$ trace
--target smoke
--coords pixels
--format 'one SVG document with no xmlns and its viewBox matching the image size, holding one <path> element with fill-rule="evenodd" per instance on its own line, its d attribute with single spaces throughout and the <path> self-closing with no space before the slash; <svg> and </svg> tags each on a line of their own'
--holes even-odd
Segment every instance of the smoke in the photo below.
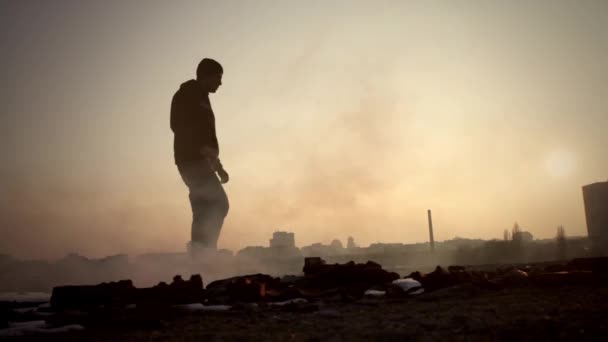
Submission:
<svg viewBox="0 0 608 342">
<path fill-rule="evenodd" d="M 395 225 L 396 218 L 392 214 L 395 204 L 391 202 L 396 185 L 402 182 L 402 172 L 415 166 L 403 161 L 411 156 L 406 147 L 409 141 L 402 127 L 411 115 L 410 111 L 399 104 L 392 94 L 369 93 L 354 97 L 361 99 L 347 108 L 339 108 L 337 112 L 310 113 L 319 121 L 312 134 L 303 137 L 298 134 L 298 122 L 292 122 L 292 129 L 269 148 L 275 153 L 274 159 L 284 161 L 272 170 L 275 176 L 271 182 L 255 187 L 257 202 L 238 203 L 238 197 L 231 200 L 236 203 L 228 220 L 229 227 L 250 228 L 266 237 L 277 228 L 294 231 L 300 245 L 350 236 L 361 237 L 365 240 L 378 239 L 376 227 L 381 226 L 390 227 Z M 235 196 L 248 196 L 244 192 Z"/>
<path fill-rule="evenodd" d="M 2 193 L 0 201 L 0 234 L 6 238 L 0 240 L 0 252 L 28 258 L 46 258 L 55 259 L 64 256 L 68 253 L 76 253 L 96 257 L 124 253 L 139 253 L 153 251 L 184 251 L 189 231 L 174 229 L 180 222 L 176 222 L 174 214 L 165 207 L 152 203 L 134 200 L 127 195 L 124 199 L 98 187 L 76 187 L 66 180 L 52 184 L 38 184 L 19 182 L 12 185 Z M 183 217 L 183 225 L 187 225 L 188 217 Z M 117 194 L 119 189 L 113 189 Z"/>
</svg>

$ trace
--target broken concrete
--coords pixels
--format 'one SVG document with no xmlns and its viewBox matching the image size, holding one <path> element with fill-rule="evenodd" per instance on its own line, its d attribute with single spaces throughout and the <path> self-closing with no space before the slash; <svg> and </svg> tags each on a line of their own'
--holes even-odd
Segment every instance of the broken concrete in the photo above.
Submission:
<svg viewBox="0 0 608 342">
<path fill-rule="evenodd" d="M 154 306 L 164 306 L 180 304 L 185 304 L 202 301 L 204 292 L 202 278 L 198 275 L 193 275 L 188 281 L 184 281 L 178 274 L 171 284 L 161 283 L 153 287 L 139 289 L 134 287 L 131 280 L 123 280 L 116 282 L 104 283 L 96 285 L 70 286 L 59 286 L 54 288 L 50 301 L 51 307 L 55 310 L 75 309 L 90 310 L 101 306 L 108 307 L 124 307 L 130 304 L 135 304 L 139 307 Z"/>
<path fill-rule="evenodd" d="M 306 277 L 295 282 L 296 287 L 307 292 L 318 292 L 322 293 L 325 291 L 338 290 L 344 298 L 361 298 L 365 292 L 367 290 L 374 286 L 382 286 L 390 284 L 392 281 L 400 277 L 397 273 L 385 271 L 378 263 L 370 261 L 364 264 L 357 264 L 352 261 L 344 264 L 335 264 L 329 265 L 319 258 L 306 258 L 303 270 Z"/>
</svg>

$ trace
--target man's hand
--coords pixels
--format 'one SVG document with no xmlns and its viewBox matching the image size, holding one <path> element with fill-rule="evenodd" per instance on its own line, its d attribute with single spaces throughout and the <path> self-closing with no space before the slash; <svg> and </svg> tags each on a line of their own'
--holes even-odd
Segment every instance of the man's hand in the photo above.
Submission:
<svg viewBox="0 0 608 342">
<path fill-rule="evenodd" d="M 223 184 L 227 183 L 229 180 L 229 174 L 222 168 L 224 167 L 220 167 L 217 171 L 217 173 L 220 178 L 220 182 Z"/>
<path fill-rule="evenodd" d="M 217 159 L 209 160 L 209 161 L 211 169 L 218 174 L 221 183 L 224 184 L 228 182 L 229 180 L 229 175 L 225 170 L 218 157 Z"/>
</svg>

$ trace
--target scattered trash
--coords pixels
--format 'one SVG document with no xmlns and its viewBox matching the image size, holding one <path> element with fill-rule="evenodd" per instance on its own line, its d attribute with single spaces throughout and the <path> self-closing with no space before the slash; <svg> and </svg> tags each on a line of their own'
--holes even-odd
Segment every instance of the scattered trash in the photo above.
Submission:
<svg viewBox="0 0 608 342">
<path fill-rule="evenodd" d="M 370 289 L 366 291 L 365 290 L 364 295 L 369 296 L 377 297 L 381 297 L 386 295 L 386 291 L 376 290 Z"/>
<path fill-rule="evenodd" d="M 289 300 L 278 302 L 273 302 L 269 303 L 269 305 L 282 306 L 289 304 L 295 304 L 308 303 L 308 300 L 304 298 L 295 298 Z"/>
<path fill-rule="evenodd" d="M 405 291 L 408 291 L 415 288 L 419 288 L 423 285 L 418 281 L 417 280 L 410 278 L 405 278 L 401 279 L 397 279 L 392 282 L 392 284 L 398 285 L 399 287 Z"/>
<path fill-rule="evenodd" d="M 419 288 L 418 290 L 414 290 L 414 291 L 407 293 L 413 295 L 418 295 L 424 293 L 424 288 Z"/>
<path fill-rule="evenodd" d="M 52 327 L 48 325 L 44 320 L 36 320 L 38 321 L 19 322 L 11 323 L 8 328 L 4 329 L 0 329 L 0 337 L 12 337 L 32 335 L 41 334 L 52 334 L 63 333 L 71 331 L 77 331 L 84 330 L 83 326 L 76 324 L 67 325 L 59 327 Z"/>
</svg>

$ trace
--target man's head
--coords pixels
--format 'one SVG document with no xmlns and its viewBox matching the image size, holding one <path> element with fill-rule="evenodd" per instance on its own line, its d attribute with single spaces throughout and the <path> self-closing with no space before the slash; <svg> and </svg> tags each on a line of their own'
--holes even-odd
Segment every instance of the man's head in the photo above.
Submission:
<svg viewBox="0 0 608 342">
<path fill-rule="evenodd" d="M 212 59 L 204 58 L 199 64 L 196 72 L 197 80 L 206 92 L 215 93 L 216 91 L 222 83 L 223 69 L 220 63 Z"/>
</svg>

